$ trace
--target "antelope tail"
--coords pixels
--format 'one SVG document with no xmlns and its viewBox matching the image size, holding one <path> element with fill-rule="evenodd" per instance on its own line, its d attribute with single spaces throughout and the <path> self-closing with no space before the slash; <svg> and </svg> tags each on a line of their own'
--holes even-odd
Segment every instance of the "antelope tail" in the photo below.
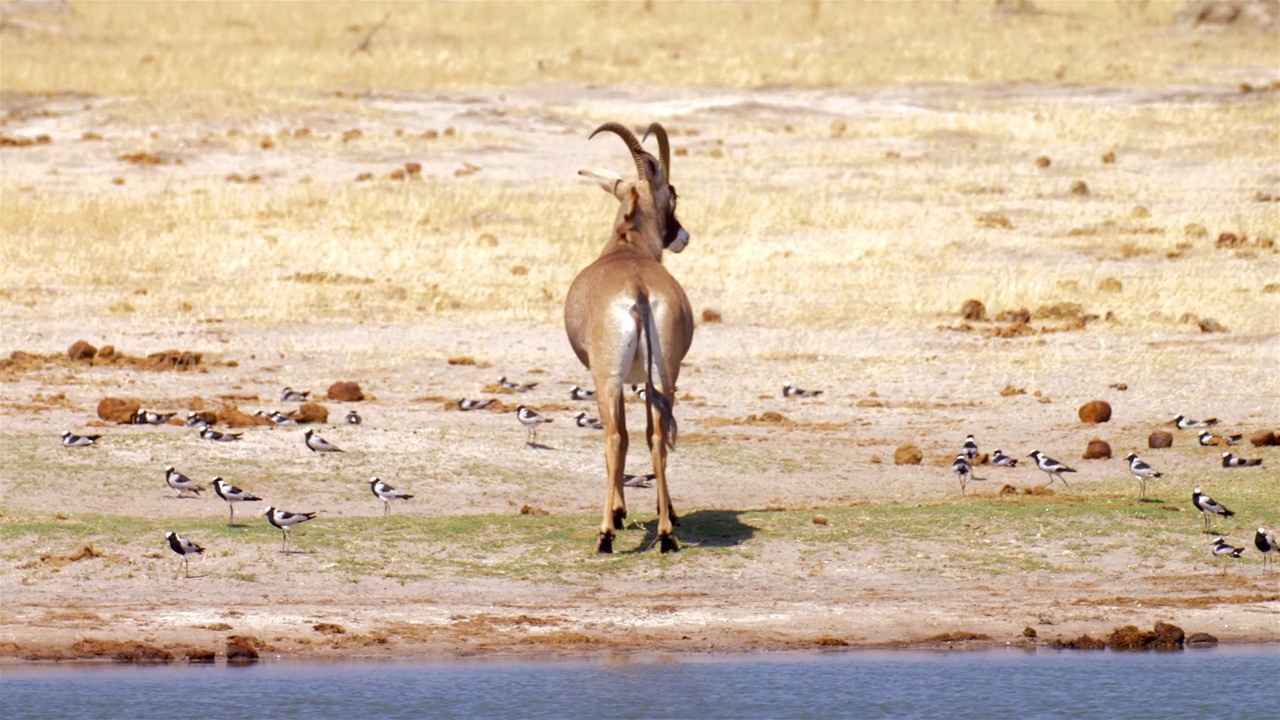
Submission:
<svg viewBox="0 0 1280 720">
<path fill-rule="evenodd" d="M 654 407 L 658 410 L 660 427 L 663 437 L 668 448 L 674 450 L 676 443 L 678 428 L 673 413 L 670 399 L 656 390 L 653 383 L 654 371 L 654 353 L 652 313 L 647 294 L 642 290 L 638 293 L 636 303 L 633 309 L 638 328 L 644 339 L 646 351 L 646 410 L 651 418 Z"/>
</svg>

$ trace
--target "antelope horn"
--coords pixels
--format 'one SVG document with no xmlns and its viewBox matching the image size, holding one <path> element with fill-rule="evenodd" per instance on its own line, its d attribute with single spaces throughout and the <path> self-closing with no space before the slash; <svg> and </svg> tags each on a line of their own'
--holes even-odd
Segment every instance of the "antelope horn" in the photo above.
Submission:
<svg viewBox="0 0 1280 720">
<path fill-rule="evenodd" d="M 630 151 L 637 168 L 639 180 L 647 180 L 642 157 L 645 151 L 630 129 L 616 122 L 606 122 L 597 128 L 588 138 L 592 139 L 597 134 L 603 131 L 613 132 L 623 139 Z"/>
<path fill-rule="evenodd" d="M 656 137 L 658 142 L 661 164 L 668 183 L 670 182 L 670 153 L 668 137 L 664 128 L 659 124 L 655 122 L 647 128 L 643 137 L 642 142 L 648 138 L 651 133 Z"/>
</svg>

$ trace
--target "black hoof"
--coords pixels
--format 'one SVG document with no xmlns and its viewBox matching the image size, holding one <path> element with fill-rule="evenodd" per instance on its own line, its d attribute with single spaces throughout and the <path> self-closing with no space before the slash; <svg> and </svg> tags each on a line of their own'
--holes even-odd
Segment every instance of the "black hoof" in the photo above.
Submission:
<svg viewBox="0 0 1280 720">
<path fill-rule="evenodd" d="M 660 549 L 661 553 L 676 552 L 680 550 L 678 543 L 673 535 L 668 535 L 659 537 L 660 543 Z"/>
<path fill-rule="evenodd" d="M 613 517 L 612 522 L 615 530 L 620 530 L 624 528 L 626 513 L 625 509 L 618 509 L 613 512 Z"/>
<path fill-rule="evenodd" d="M 608 534 L 601 533 L 598 540 L 596 551 L 599 554 L 610 554 L 614 551 L 612 547 L 613 541 L 613 536 Z"/>
</svg>

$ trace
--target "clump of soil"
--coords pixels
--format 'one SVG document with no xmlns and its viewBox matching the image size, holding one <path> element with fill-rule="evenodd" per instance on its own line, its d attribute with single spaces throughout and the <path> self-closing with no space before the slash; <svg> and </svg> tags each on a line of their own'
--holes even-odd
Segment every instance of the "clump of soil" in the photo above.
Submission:
<svg viewBox="0 0 1280 720">
<path fill-rule="evenodd" d="M 1110 459 L 1112 456 L 1112 449 L 1108 442 L 1098 439 L 1090 440 L 1083 454 L 1083 459 Z"/>
<path fill-rule="evenodd" d="M 1078 415 L 1082 423 L 1096 424 L 1108 422 L 1111 418 L 1112 412 L 1112 407 L 1105 401 L 1099 400 L 1095 400 L 1086 403 L 1078 409 Z"/>
<path fill-rule="evenodd" d="M 342 626 L 335 623 L 322 622 L 313 625 L 313 630 L 324 635 L 341 635 L 346 633 L 346 629 Z"/>
<path fill-rule="evenodd" d="M 1156 431 L 1151 433 L 1148 439 L 1148 447 L 1154 449 L 1161 449 L 1171 447 L 1173 443 L 1173 437 L 1171 433 L 1164 431 Z"/>
<path fill-rule="evenodd" d="M 226 658 L 229 663 L 248 662 L 253 662 L 259 659 L 258 647 L 262 642 L 251 636 L 232 636 L 227 639 L 226 650 Z"/>
<path fill-rule="evenodd" d="M 342 381 L 333 383 L 327 390 L 327 395 L 329 399 L 337 401 L 346 402 L 362 401 L 365 397 L 358 383 Z"/>
<path fill-rule="evenodd" d="M 915 446 L 911 444 L 902 444 L 895 450 L 894 461 L 896 465 L 919 465 L 923 459 L 923 453 Z"/>
<path fill-rule="evenodd" d="M 1106 644 L 1103 640 L 1094 638 L 1087 634 L 1083 634 L 1077 638 L 1071 639 L 1055 639 L 1050 644 L 1052 648 L 1059 649 L 1094 650 L 1105 650 Z"/>
</svg>

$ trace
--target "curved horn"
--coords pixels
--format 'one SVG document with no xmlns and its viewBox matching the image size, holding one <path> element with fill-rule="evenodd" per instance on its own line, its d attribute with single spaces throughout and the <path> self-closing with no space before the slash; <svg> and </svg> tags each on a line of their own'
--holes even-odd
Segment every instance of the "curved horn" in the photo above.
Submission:
<svg viewBox="0 0 1280 720">
<path fill-rule="evenodd" d="M 643 137 L 642 142 L 648 138 L 651 133 L 656 137 L 658 142 L 661 164 L 669 184 L 670 180 L 670 153 L 668 137 L 664 128 L 659 124 L 655 122 L 647 128 Z"/>
<path fill-rule="evenodd" d="M 639 179 L 647 180 L 642 156 L 645 152 L 632 132 L 624 126 L 615 122 L 605 122 L 589 135 L 590 140 L 597 134 L 603 131 L 611 132 L 621 137 L 629 149 L 636 165 Z"/>
</svg>

